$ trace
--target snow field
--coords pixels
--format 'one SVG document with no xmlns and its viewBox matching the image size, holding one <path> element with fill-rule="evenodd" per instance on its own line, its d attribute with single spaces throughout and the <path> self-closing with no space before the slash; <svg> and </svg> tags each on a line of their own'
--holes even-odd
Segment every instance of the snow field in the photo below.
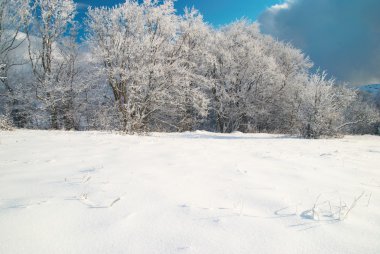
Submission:
<svg viewBox="0 0 380 254">
<path fill-rule="evenodd" d="M 17 131 L 0 133 L 0 253 L 248 253 L 380 253 L 380 137 L 370 136 L 349 136 L 343 139 L 317 140 L 304 140 L 281 135 L 233 133 L 228 135 L 203 132 L 176 134 L 154 133 L 148 136 L 128 136 L 97 132 Z"/>
</svg>

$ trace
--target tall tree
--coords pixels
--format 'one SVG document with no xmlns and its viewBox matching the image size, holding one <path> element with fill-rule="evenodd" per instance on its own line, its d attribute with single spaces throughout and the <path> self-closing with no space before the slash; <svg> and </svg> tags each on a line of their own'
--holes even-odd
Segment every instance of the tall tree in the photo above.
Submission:
<svg viewBox="0 0 380 254">
<path fill-rule="evenodd" d="M 71 0 L 33 0 L 31 3 L 33 23 L 28 27 L 27 33 L 29 54 L 32 69 L 36 80 L 35 85 L 35 94 L 37 98 L 45 106 L 50 118 L 50 127 L 56 129 L 60 127 L 59 121 L 62 114 L 61 112 L 65 107 L 61 105 L 66 103 L 67 95 L 72 89 L 73 62 L 72 54 L 67 54 L 67 52 L 63 52 L 63 44 L 65 37 L 70 36 L 70 31 L 75 30 L 74 15 L 75 17 L 75 3 Z M 72 122 L 67 126 L 62 127 L 72 128 Z"/>
<path fill-rule="evenodd" d="M 188 90 L 184 86 L 188 87 L 190 66 L 185 64 L 183 56 L 185 44 L 189 45 L 190 31 L 180 31 L 180 18 L 175 13 L 173 1 L 166 1 L 162 3 L 148 0 L 141 4 L 136 1 L 127 1 L 123 4 L 112 8 L 97 8 L 89 10 L 88 19 L 88 38 L 95 61 L 102 64 L 98 69 L 106 76 L 108 84 L 112 91 L 115 103 L 122 120 L 122 128 L 128 132 L 147 130 L 151 128 L 159 129 L 164 126 L 178 130 L 179 128 L 177 123 L 185 106 L 183 104 L 187 99 L 183 99 Z M 200 102 L 196 110 L 202 111 L 204 107 Z"/>
<path fill-rule="evenodd" d="M 23 43 L 25 39 L 22 32 L 23 32 L 28 23 L 29 11 L 29 1 L 25 0 L 1 0 L 0 3 L 0 83 L 5 87 L 5 94 L 0 95 L 5 98 L 5 103 L 11 112 L 11 117 L 14 123 L 20 126 L 24 125 L 25 120 L 18 107 L 19 102 L 16 95 L 15 87 L 13 87 L 9 79 L 9 73 L 12 68 L 23 64 L 25 62 L 15 57 L 15 52 Z"/>
</svg>

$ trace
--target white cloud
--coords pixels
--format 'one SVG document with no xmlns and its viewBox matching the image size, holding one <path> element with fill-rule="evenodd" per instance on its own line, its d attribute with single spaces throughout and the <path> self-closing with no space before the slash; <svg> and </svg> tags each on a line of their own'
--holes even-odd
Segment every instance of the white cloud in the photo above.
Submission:
<svg viewBox="0 0 380 254">
<path fill-rule="evenodd" d="M 272 6 L 269 8 L 268 9 L 269 12 L 276 13 L 281 10 L 288 9 L 289 9 L 291 3 L 289 1 L 287 2 L 286 2 L 282 4 L 276 4 Z"/>
</svg>

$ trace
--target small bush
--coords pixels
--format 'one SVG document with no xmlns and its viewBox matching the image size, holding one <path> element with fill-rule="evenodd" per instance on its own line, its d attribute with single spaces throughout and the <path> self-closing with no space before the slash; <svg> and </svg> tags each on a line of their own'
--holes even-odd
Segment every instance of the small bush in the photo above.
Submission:
<svg viewBox="0 0 380 254">
<path fill-rule="evenodd" d="M 9 131 L 13 130 L 13 126 L 12 123 L 7 116 L 3 115 L 0 115 L 0 130 L 5 131 Z"/>
</svg>

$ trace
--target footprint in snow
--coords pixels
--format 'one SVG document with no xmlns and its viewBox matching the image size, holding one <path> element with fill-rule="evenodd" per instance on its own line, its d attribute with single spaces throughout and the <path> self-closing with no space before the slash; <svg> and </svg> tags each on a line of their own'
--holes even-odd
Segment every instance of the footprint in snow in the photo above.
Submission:
<svg viewBox="0 0 380 254">
<path fill-rule="evenodd" d="M 94 203 L 94 202 L 90 200 L 87 193 L 83 193 L 85 194 L 80 195 L 78 199 L 81 203 L 85 205 L 89 208 L 110 208 L 114 206 L 115 204 L 121 200 L 121 197 L 118 197 L 114 199 L 112 199 L 107 202 L 108 201 L 98 202 Z"/>
</svg>

